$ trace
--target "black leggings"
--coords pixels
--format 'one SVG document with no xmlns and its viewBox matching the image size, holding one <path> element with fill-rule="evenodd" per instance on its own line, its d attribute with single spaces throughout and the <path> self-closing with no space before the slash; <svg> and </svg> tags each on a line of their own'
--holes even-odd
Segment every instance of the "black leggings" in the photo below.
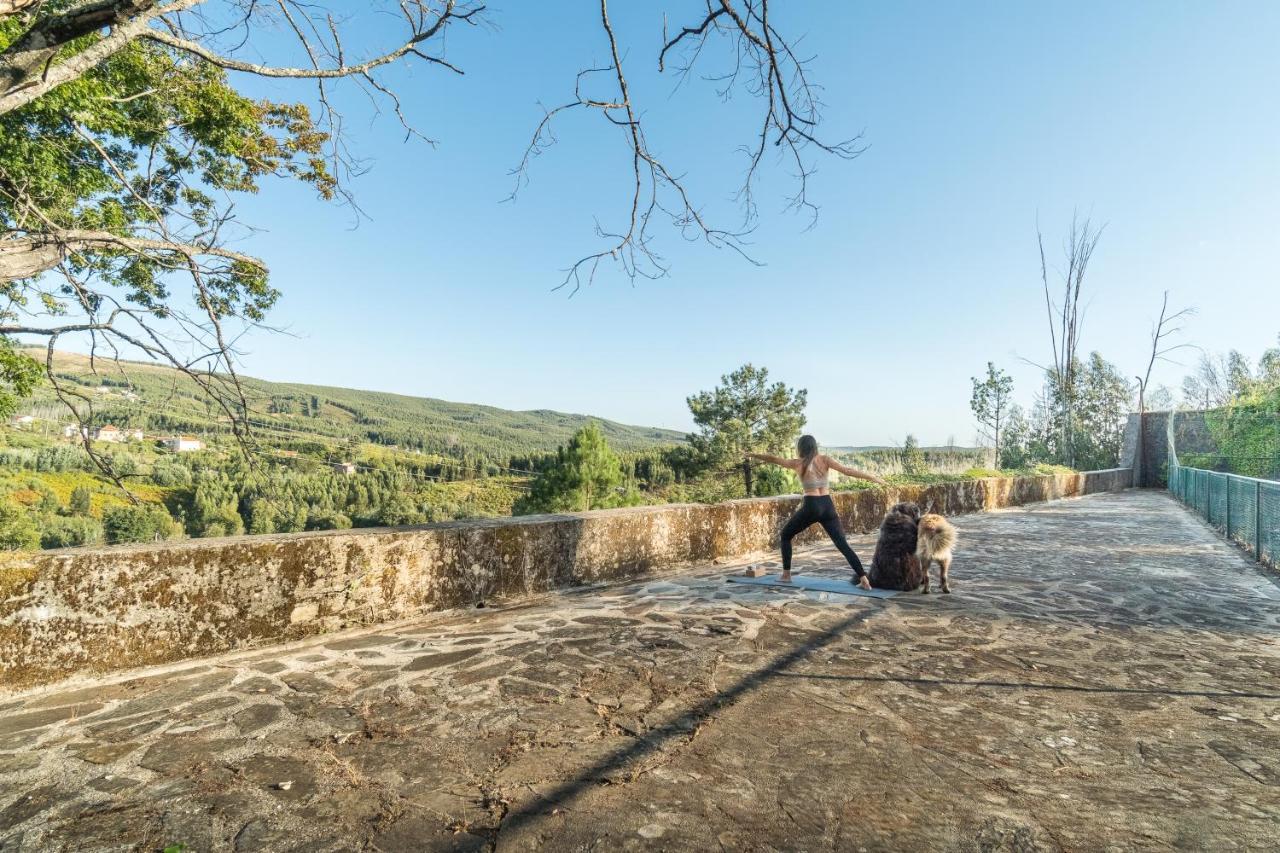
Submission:
<svg viewBox="0 0 1280 853">
<path fill-rule="evenodd" d="M 781 549 L 784 572 L 791 572 L 792 552 L 791 540 L 816 522 L 821 525 L 836 547 L 848 561 L 857 578 L 861 578 L 865 572 L 859 559 L 846 540 L 832 499 L 829 495 L 817 496 L 805 495 L 800 509 L 788 520 L 781 533 Z"/>
</svg>

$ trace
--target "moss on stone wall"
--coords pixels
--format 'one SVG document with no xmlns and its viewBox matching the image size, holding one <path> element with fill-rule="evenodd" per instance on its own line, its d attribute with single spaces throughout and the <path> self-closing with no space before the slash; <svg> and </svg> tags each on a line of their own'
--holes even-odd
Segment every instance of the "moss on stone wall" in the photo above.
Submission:
<svg viewBox="0 0 1280 853">
<path fill-rule="evenodd" d="M 568 585 L 618 580 L 683 566 L 740 558 L 775 548 L 777 533 L 800 499 L 791 496 L 707 505 L 680 504 L 398 528 L 197 540 L 177 544 L 34 553 L 0 564 L 0 689 L 28 687 L 70 676 L 166 662 L 413 616 L 426 612 L 539 593 Z M 876 530 L 890 502 L 915 499 L 927 509 L 953 515 L 1129 486 L 1130 472 L 1126 470 L 1004 479 L 992 478 L 923 486 L 841 492 L 832 496 L 846 530 L 864 533 Z M 824 534 L 815 526 L 801 541 L 815 541 Z"/>
</svg>

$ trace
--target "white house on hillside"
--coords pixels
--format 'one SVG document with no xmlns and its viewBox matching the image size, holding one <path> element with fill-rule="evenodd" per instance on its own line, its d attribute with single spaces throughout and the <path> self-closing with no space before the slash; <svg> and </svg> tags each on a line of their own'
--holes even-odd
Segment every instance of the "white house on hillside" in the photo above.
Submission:
<svg viewBox="0 0 1280 853">
<path fill-rule="evenodd" d="M 74 424 L 66 424 L 62 430 L 62 435 L 64 439 L 80 439 L 88 436 L 88 429 Z"/>
<path fill-rule="evenodd" d="M 189 452 L 202 450 L 205 446 L 203 442 L 193 437 L 184 435 L 182 436 L 174 436 L 164 439 L 163 443 L 166 448 L 175 452 Z"/>
<path fill-rule="evenodd" d="M 120 442 L 124 440 L 123 432 L 117 427 L 109 424 L 98 428 L 93 433 L 93 439 L 97 441 L 106 442 Z"/>
</svg>

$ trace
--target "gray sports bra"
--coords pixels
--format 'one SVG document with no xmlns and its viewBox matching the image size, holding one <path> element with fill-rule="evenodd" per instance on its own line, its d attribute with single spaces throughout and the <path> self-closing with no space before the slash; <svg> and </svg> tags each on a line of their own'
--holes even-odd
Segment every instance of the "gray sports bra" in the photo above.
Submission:
<svg viewBox="0 0 1280 853">
<path fill-rule="evenodd" d="M 829 471 L 823 471 L 820 475 L 816 474 L 810 474 L 814 469 L 814 464 L 817 460 L 816 456 L 807 471 L 802 471 L 801 478 L 802 486 L 806 491 L 810 490 L 825 489 L 829 488 Z"/>
</svg>

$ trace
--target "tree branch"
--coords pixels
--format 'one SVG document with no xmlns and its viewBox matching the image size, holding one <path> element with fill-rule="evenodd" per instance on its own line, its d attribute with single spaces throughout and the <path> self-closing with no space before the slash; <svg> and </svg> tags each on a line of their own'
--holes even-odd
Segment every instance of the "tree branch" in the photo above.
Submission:
<svg viewBox="0 0 1280 853">
<path fill-rule="evenodd" d="M 215 246 L 117 235 L 104 231 L 66 229 L 25 236 L 10 236 L 0 239 L 0 282 L 28 278 L 52 269 L 77 250 L 91 248 L 117 248 L 135 252 L 170 252 L 189 258 L 209 256 L 245 263 L 266 271 L 266 264 L 256 257 Z"/>
<path fill-rule="evenodd" d="M 456 0 L 449 0 L 444 10 L 429 28 L 417 32 L 401 46 L 389 52 L 360 63 L 342 64 L 328 68 L 277 67 L 262 63 L 250 63 L 219 54 L 194 41 L 165 31 L 151 28 L 141 35 L 145 38 L 193 55 L 221 68 L 243 72 L 265 77 L 301 79 L 330 79 L 361 76 L 379 67 L 390 64 L 407 55 L 413 55 L 425 61 L 443 66 L 459 74 L 464 72 L 443 59 L 426 54 L 417 49 L 420 44 L 435 36 L 451 20 L 467 21 L 484 10 L 484 5 L 462 12 L 455 12 Z"/>
</svg>

